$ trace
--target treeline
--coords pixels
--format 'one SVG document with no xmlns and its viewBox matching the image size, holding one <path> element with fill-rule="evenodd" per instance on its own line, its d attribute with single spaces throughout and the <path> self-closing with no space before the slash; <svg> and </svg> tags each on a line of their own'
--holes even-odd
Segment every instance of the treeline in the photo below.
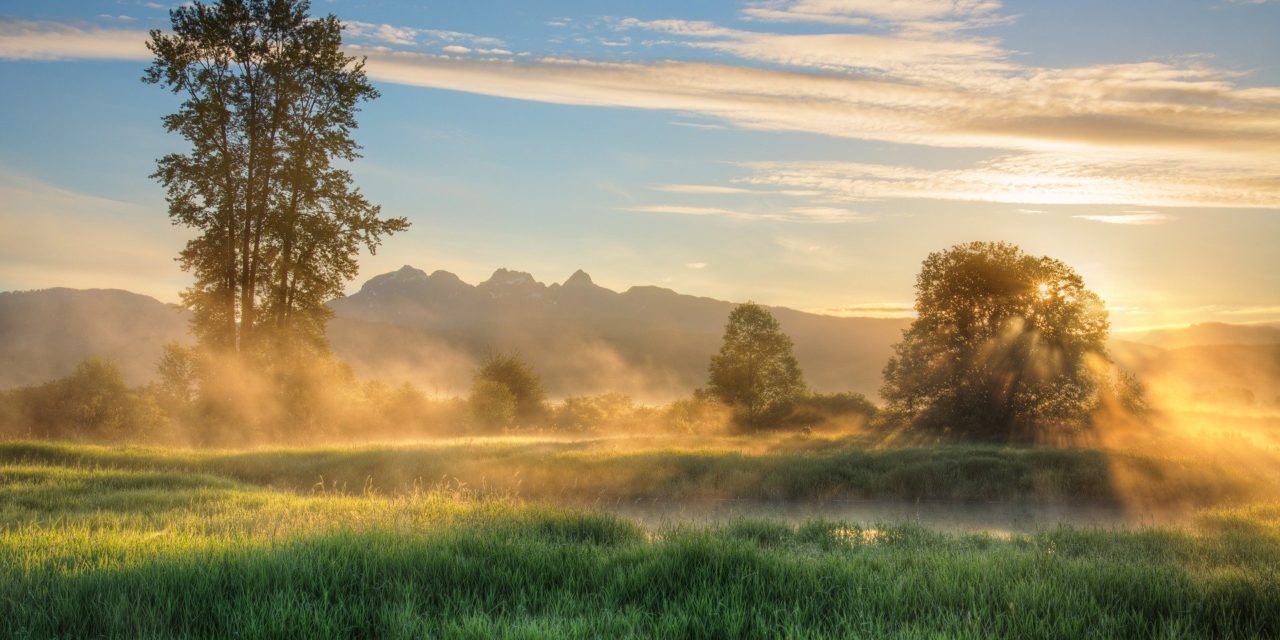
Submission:
<svg viewBox="0 0 1280 640">
<path fill-rule="evenodd" d="M 618 392 L 549 401 L 535 372 L 514 353 L 489 356 L 476 371 L 470 393 L 464 397 L 435 397 L 409 382 L 396 385 L 356 377 L 350 367 L 333 358 L 315 358 L 295 367 L 276 367 L 268 374 L 229 355 L 216 355 L 191 347 L 167 344 L 157 367 L 157 382 L 130 388 L 115 363 L 97 358 L 84 361 L 67 377 L 0 393 L 0 437 L 230 447 L 272 443 L 339 442 L 534 433 L 595 434 L 662 433 L 704 435 L 737 432 L 744 428 L 731 406 L 702 391 L 663 405 L 642 404 Z M 875 406 L 859 394 L 809 394 L 795 402 L 777 426 L 781 428 L 806 429 L 864 424 L 875 414 Z"/>
<path fill-rule="evenodd" d="M 1021 443 L 1073 442 L 1105 425 L 1129 422 L 1147 411 L 1143 390 L 1133 376 L 1115 366 L 1105 347 L 1109 325 L 1103 301 L 1085 288 L 1081 277 L 1057 259 L 1027 255 L 1011 244 L 977 242 L 928 255 L 917 280 L 917 316 L 884 369 L 883 412 L 859 394 L 816 395 L 807 386 L 788 337 L 767 308 L 748 302 L 730 312 L 720 350 L 710 357 L 706 389 L 664 406 L 644 406 L 618 393 L 549 402 L 536 372 L 514 354 L 495 354 L 480 363 L 467 398 L 429 398 L 413 385 L 389 386 L 378 381 L 360 380 L 326 349 L 246 352 L 219 348 L 206 342 L 200 347 L 167 346 L 158 365 L 158 383 L 129 389 L 112 363 L 88 360 L 67 378 L 4 393 L 0 408 L 4 434 L 94 440 L 169 440 L 201 445 L 230 446 L 261 442 L 404 438 L 532 431 L 619 433 L 674 432 L 691 434 L 821 428 L 834 424 L 864 426 L 873 420 L 880 431 L 937 439 Z"/>
</svg>

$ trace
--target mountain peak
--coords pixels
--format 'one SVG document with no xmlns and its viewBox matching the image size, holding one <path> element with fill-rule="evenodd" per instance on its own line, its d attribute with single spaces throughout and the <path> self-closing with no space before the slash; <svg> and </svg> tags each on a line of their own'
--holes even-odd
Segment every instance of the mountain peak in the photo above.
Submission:
<svg viewBox="0 0 1280 640">
<path fill-rule="evenodd" d="M 429 279 L 424 271 L 408 265 L 404 265 L 398 270 L 377 275 L 365 282 L 361 288 L 361 292 L 392 291 L 398 291 L 407 288 L 416 288 L 415 285 L 426 283 Z"/>
<path fill-rule="evenodd" d="M 442 270 L 435 270 L 429 277 L 430 280 L 439 282 L 456 283 L 462 283 L 461 279 L 455 274 L 451 272 Z"/>
<path fill-rule="evenodd" d="M 396 280 L 418 280 L 428 278 L 427 274 L 422 270 L 409 265 L 405 265 L 391 274 Z"/>
<path fill-rule="evenodd" d="M 506 287 L 511 287 L 533 285 L 539 284 L 534 279 L 532 275 L 526 272 L 510 270 L 503 268 L 499 268 L 494 272 L 490 278 L 478 286 L 493 287 L 499 286 Z"/>
<path fill-rule="evenodd" d="M 585 271 L 578 269 L 561 285 L 566 288 L 581 287 L 590 287 L 595 285 L 592 279 Z"/>
</svg>

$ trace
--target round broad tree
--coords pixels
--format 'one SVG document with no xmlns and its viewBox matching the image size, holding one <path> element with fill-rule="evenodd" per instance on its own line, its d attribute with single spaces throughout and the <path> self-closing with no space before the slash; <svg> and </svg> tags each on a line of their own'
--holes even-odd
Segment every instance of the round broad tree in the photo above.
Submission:
<svg viewBox="0 0 1280 640">
<path fill-rule="evenodd" d="M 1128 383 L 1118 377 L 1105 348 L 1110 323 L 1101 299 L 1086 288 L 1082 277 L 1063 262 L 1047 257 L 1028 255 L 1015 245 L 999 242 L 972 242 L 928 255 L 915 283 L 917 318 L 906 331 L 886 368 L 882 394 L 892 412 L 915 425 L 981 440 L 1027 441 L 1038 439 L 1048 429 L 1081 427 L 1106 396 Z"/>
</svg>

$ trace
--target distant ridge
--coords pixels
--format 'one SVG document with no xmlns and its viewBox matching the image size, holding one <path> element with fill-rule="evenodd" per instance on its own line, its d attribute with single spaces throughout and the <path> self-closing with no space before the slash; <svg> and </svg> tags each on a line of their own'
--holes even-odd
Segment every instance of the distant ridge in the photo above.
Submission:
<svg viewBox="0 0 1280 640">
<path fill-rule="evenodd" d="M 355 294 L 330 303 L 335 313 L 328 332 L 335 352 L 362 376 L 413 382 L 430 393 L 464 393 L 476 362 L 487 353 L 518 350 L 542 375 L 548 390 L 556 396 L 617 391 L 645 400 L 663 400 L 687 393 L 705 382 L 707 361 L 718 345 L 731 302 L 682 294 L 666 288 L 640 285 L 619 292 L 597 285 L 586 271 L 577 270 L 560 283 L 544 284 L 526 272 L 503 268 L 475 286 L 448 272 L 405 267 L 370 278 Z M 132 384 L 151 381 L 163 342 L 188 340 L 187 313 L 149 297 L 120 290 L 57 289 L 0 293 L 0 388 L 37 383 L 67 374 L 83 358 L 98 354 L 117 361 Z M 1280 343 L 1280 326 L 1208 323 L 1191 327 L 1120 336 L 1112 344 L 1118 360 L 1142 375 L 1173 367 L 1189 378 L 1227 375 L 1232 362 L 1247 362 L 1254 373 L 1242 372 L 1232 387 L 1252 389 L 1257 398 L 1272 398 L 1275 350 L 1239 348 Z M 838 318 L 774 306 L 772 311 L 795 343 L 796 353 L 811 387 L 824 391 L 855 390 L 874 397 L 880 385 L 882 369 L 909 319 Z"/>
<path fill-rule="evenodd" d="M 1269 324 L 1246 325 L 1215 322 L 1194 324 L 1184 328 L 1156 330 L 1128 337 L 1132 340 L 1165 348 L 1177 348 L 1193 346 L 1269 344 L 1280 344 L 1280 326 Z"/>
<path fill-rule="evenodd" d="M 52 288 L 32 291 L 0 292 L 0 388 L 37 383 L 67 374 L 84 358 L 95 355 L 115 360 L 131 384 L 144 383 L 152 378 L 162 345 L 170 341 L 189 340 L 186 316 L 180 309 L 147 296 L 117 289 L 87 289 Z"/>
<path fill-rule="evenodd" d="M 336 351 L 362 371 L 413 370 L 431 359 L 431 355 L 396 349 L 393 344 L 428 344 L 443 360 L 475 359 L 490 351 L 518 351 L 542 373 L 552 393 L 591 393 L 618 390 L 645 398 L 681 395 L 704 383 L 709 357 L 717 348 L 732 302 L 682 294 L 657 286 L 633 286 L 622 293 L 597 285 L 586 271 L 577 270 L 562 283 L 543 284 L 529 273 L 502 268 L 474 287 L 445 271 L 431 273 L 409 266 L 370 279 L 357 293 L 331 303 L 336 317 L 330 329 Z M 774 313 L 795 342 L 797 355 L 812 386 L 825 391 L 856 390 L 872 395 L 878 387 L 880 372 L 907 321 L 898 319 L 840 318 L 775 307 Z M 347 341 L 359 338 L 360 348 L 351 348 Z"/>
</svg>

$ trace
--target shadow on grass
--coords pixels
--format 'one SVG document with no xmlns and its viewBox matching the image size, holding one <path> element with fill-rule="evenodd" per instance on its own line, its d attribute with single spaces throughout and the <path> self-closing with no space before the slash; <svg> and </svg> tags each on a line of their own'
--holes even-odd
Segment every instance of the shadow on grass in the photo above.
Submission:
<svg viewBox="0 0 1280 640">
<path fill-rule="evenodd" d="M 553 501 L 666 500 L 677 501 L 721 499 L 812 501 L 851 499 L 1014 501 L 1050 504 L 1083 503 L 1140 510 L 1199 507 L 1275 495 L 1266 479 L 1219 465 L 1082 448 L 1046 448 L 948 444 L 901 448 L 864 448 L 824 441 L 810 448 L 783 439 L 777 452 L 751 453 L 721 450 L 597 448 L 598 442 L 489 442 L 331 449 L 291 449 L 240 451 L 176 451 L 28 442 L 0 442 L 0 464 L 53 465 L 204 474 L 300 493 L 315 492 L 403 494 L 444 485 L 487 494 Z"/>
</svg>

